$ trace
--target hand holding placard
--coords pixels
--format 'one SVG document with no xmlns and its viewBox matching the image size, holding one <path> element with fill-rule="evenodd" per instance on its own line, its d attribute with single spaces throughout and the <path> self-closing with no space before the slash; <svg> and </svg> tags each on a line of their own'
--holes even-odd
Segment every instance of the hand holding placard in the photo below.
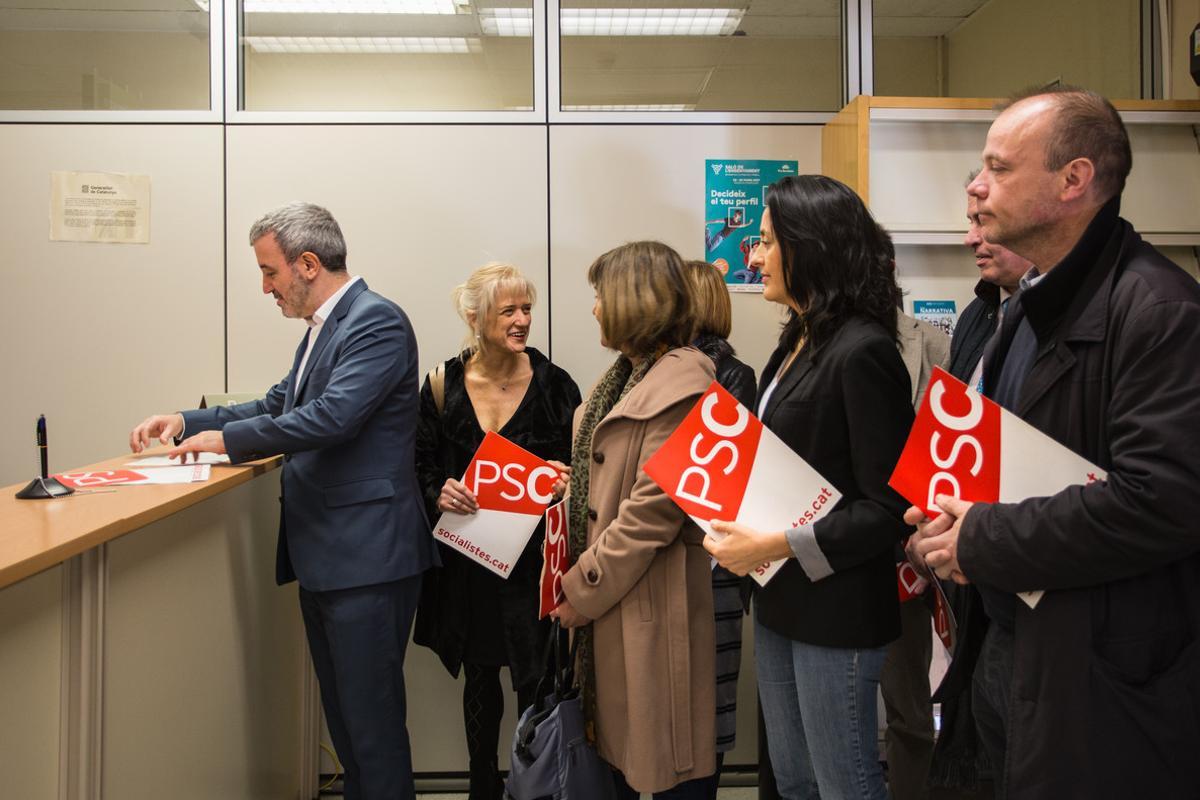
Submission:
<svg viewBox="0 0 1200 800">
<path fill-rule="evenodd" d="M 712 521 L 733 521 L 757 532 L 778 532 L 815 523 L 839 503 L 841 494 L 757 419 L 715 380 L 677 429 L 644 465 L 644 470 L 713 540 L 720 541 L 725 535 L 713 528 Z M 758 565 L 748 573 L 764 586 L 790 555 L 790 549 L 779 551 L 779 559 Z"/>
<path fill-rule="evenodd" d="M 503 577 L 507 578 L 549 504 L 554 500 L 552 488 L 559 476 L 558 470 L 547 462 L 493 432 L 487 432 L 461 481 L 475 498 L 478 508 L 477 513 L 463 514 L 447 511 L 435 523 L 433 532 L 437 539 Z"/>
<path fill-rule="evenodd" d="M 974 502 L 1010 503 L 1054 494 L 1068 487 L 1106 479 L 1105 472 L 939 368 L 935 368 L 907 441 L 888 484 L 915 505 L 905 518 L 918 526 L 919 541 L 913 545 L 941 573 L 952 575 L 957 569 L 957 541 L 961 520 Z M 1017 594 L 1032 608 L 1041 599 L 1041 590 Z"/>
</svg>

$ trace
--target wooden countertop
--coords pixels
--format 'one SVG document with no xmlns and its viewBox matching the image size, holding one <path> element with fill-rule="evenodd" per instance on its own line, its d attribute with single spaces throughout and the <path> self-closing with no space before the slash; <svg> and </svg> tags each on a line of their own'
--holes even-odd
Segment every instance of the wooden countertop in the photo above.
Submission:
<svg viewBox="0 0 1200 800">
<path fill-rule="evenodd" d="M 145 485 L 117 487 L 112 491 L 93 494 L 79 493 L 65 497 L 43 500 L 17 500 L 15 495 L 26 483 L 0 488 L 0 589 L 64 561 L 87 550 L 196 504 L 276 468 L 281 464 L 281 456 L 235 466 L 223 465 L 214 466 L 208 481 L 178 485 Z M 100 471 L 120 468 L 135 457 L 127 454 L 68 472 L 84 470 Z M 168 448 L 157 448 L 145 454 L 165 453 Z"/>
</svg>

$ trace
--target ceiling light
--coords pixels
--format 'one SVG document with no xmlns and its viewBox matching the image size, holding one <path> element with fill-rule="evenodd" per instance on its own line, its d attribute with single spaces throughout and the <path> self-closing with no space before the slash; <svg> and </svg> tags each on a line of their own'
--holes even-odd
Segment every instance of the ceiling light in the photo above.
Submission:
<svg viewBox="0 0 1200 800">
<path fill-rule="evenodd" d="M 255 53 L 290 54 L 454 54 L 478 53 L 481 49 L 479 40 L 474 38 L 454 37 L 293 37 L 251 37 L 243 37 L 243 42 L 251 47 Z"/>
<path fill-rule="evenodd" d="M 562 105 L 562 111 L 691 111 L 695 109 L 695 104 L 615 104 L 609 105 L 597 104 L 583 105 Z"/>
<path fill-rule="evenodd" d="M 633 9 L 584 8 L 584 9 L 561 9 L 560 25 L 563 36 L 649 36 L 730 35 L 736 30 L 745 13 L 744 9 L 719 8 Z"/>
<path fill-rule="evenodd" d="M 457 10 L 454 0 L 244 0 L 243 9 L 244 13 L 341 14 L 419 14 L 434 15 L 455 14 Z"/>
<path fill-rule="evenodd" d="M 482 8 L 477 12 L 483 33 L 488 36 L 513 37 L 528 37 L 532 35 L 532 8 Z"/>
</svg>

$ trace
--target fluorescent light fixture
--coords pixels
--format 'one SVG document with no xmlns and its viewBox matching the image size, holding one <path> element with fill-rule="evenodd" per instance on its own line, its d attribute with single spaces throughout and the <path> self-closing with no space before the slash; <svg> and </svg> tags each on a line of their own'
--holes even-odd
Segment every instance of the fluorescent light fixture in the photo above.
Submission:
<svg viewBox="0 0 1200 800">
<path fill-rule="evenodd" d="M 445 15 L 458 13 L 454 0 L 244 0 L 243 9 L 244 13 L 341 14 L 410 14 Z"/>
<path fill-rule="evenodd" d="M 707 36 L 730 35 L 736 30 L 746 9 L 722 8 L 634 9 L 582 8 L 578 9 L 561 9 L 560 14 L 560 27 L 563 35 L 574 36 Z"/>
<path fill-rule="evenodd" d="M 480 8 L 478 12 L 478 18 L 480 22 L 482 31 L 486 36 L 511 37 L 528 37 L 532 35 L 532 8 Z"/>
<path fill-rule="evenodd" d="M 691 111 L 695 109 L 695 104 L 586 104 L 582 105 L 562 105 L 562 111 Z"/>
<path fill-rule="evenodd" d="M 481 50 L 479 40 L 474 38 L 454 37 L 327 37 L 247 36 L 242 40 L 257 53 L 286 54 L 458 54 L 477 53 Z"/>
</svg>

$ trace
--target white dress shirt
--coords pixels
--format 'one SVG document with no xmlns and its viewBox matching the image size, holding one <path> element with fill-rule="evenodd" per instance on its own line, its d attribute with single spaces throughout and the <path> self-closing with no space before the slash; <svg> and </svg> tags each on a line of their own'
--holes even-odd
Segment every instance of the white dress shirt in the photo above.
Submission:
<svg viewBox="0 0 1200 800">
<path fill-rule="evenodd" d="M 309 328 L 307 335 L 305 352 L 296 371 L 294 386 L 298 388 L 308 360 L 325 321 L 341 299 L 353 284 L 361 280 L 360 276 L 354 276 L 345 283 L 320 306 L 314 313 L 312 317 L 305 320 Z"/>
</svg>

